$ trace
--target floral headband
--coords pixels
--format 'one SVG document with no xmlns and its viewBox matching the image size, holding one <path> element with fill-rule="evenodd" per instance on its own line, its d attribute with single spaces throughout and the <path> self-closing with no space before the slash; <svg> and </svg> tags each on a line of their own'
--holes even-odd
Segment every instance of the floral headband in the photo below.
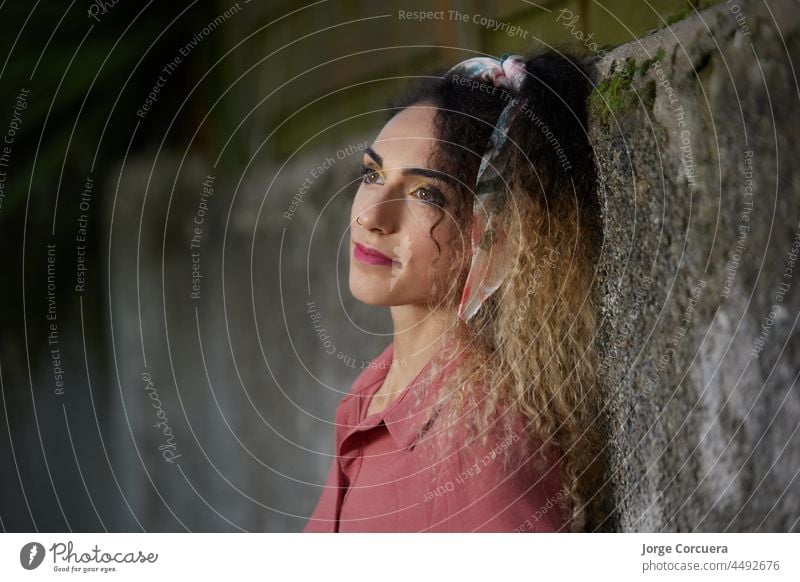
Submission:
<svg viewBox="0 0 800 582">
<path fill-rule="evenodd" d="M 473 206 L 473 218 L 471 234 L 472 256 L 471 264 L 458 309 L 458 316 L 466 322 L 472 318 L 486 299 L 498 289 L 510 269 L 510 245 L 505 242 L 501 225 L 496 224 L 495 215 L 500 207 L 500 197 L 506 192 L 498 171 L 497 163 L 501 163 L 503 158 L 496 159 L 506 144 L 508 131 L 518 111 L 521 100 L 516 97 L 527 74 L 524 56 L 504 54 L 499 60 L 492 57 L 476 57 L 465 60 L 452 67 L 446 76 L 459 71 L 467 77 L 490 83 L 495 87 L 501 87 L 509 92 L 509 102 L 501 112 L 495 125 L 483 156 L 477 176 L 476 194 Z"/>
</svg>

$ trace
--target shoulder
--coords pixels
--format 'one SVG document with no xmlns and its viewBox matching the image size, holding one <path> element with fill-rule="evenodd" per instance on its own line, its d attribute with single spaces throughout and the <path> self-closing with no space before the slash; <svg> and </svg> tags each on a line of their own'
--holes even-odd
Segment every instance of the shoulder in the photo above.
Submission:
<svg viewBox="0 0 800 582">
<path fill-rule="evenodd" d="M 514 419 L 510 432 L 499 422 L 486 431 L 486 440 L 479 437 L 471 441 L 455 439 L 457 454 L 448 454 L 433 490 L 443 493 L 434 500 L 434 527 L 441 531 L 492 531 L 503 532 L 526 531 L 559 531 L 564 522 L 566 493 L 562 488 L 559 473 L 560 465 L 552 450 L 545 445 L 532 444 L 525 432 L 525 427 L 521 420 Z"/>
</svg>

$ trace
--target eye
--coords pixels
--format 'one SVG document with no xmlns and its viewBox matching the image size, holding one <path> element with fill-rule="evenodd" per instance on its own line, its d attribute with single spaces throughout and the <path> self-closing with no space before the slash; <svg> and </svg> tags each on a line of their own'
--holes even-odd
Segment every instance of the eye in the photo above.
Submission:
<svg viewBox="0 0 800 582">
<path fill-rule="evenodd" d="M 366 184 L 370 184 L 374 183 L 380 176 L 376 169 L 370 166 L 363 165 L 361 170 L 362 178 L 362 182 Z"/>
<path fill-rule="evenodd" d="M 435 187 L 418 187 L 415 192 L 422 201 L 435 206 L 443 207 L 446 203 L 446 199 L 442 193 Z"/>
</svg>

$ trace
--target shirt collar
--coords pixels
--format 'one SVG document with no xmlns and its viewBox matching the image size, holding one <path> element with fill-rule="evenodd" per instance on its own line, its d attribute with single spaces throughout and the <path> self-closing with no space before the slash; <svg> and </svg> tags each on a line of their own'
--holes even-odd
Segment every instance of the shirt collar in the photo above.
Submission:
<svg viewBox="0 0 800 582">
<path fill-rule="evenodd" d="M 429 428 L 438 413 L 436 406 L 439 389 L 447 371 L 451 370 L 455 362 L 450 362 L 431 378 L 433 357 L 408 385 L 423 383 L 421 403 L 415 404 L 415 389 L 405 389 L 398 399 L 392 402 L 381 417 L 397 446 L 403 448 L 410 448 L 421 434 Z M 391 365 L 393 356 L 393 341 L 375 358 L 356 380 L 350 395 L 356 397 L 353 405 L 356 416 L 367 407 L 370 399 L 381 387 Z"/>
</svg>

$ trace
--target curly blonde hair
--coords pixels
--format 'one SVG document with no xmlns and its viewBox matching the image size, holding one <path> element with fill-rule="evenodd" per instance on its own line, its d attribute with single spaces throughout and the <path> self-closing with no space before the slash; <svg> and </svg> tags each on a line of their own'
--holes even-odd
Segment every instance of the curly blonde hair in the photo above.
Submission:
<svg viewBox="0 0 800 582">
<path fill-rule="evenodd" d="M 454 317 L 443 346 L 431 363 L 434 373 L 458 357 L 459 365 L 443 378 L 441 406 L 436 422 L 445 428 L 431 432 L 438 451 L 449 451 L 459 423 L 466 423 L 469 436 L 485 443 L 501 409 L 505 434 L 510 435 L 514 418 L 521 418 L 526 431 L 525 447 L 503 447 L 504 468 L 515 462 L 514 451 L 526 456 L 535 449 L 543 467 L 555 460 L 546 454 L 557 454 L 566 498 L 568 531 L 588 531 L 606 520 L 605 441 L 596 376 L 597 358 L 595 344 L 597 308 L 593 301 L 594 269 L 602 239 L 594 182 L 594 162 L 586 131 L 586 99 L 591 88 L 585 69 L 576 58 L 551 51 L 526 58 L 529 77 L 522 89 L 533 113 L 511 128 L 508 140 L 515 145 L 506 157 L 504 177 L 508 191 L 498 216 L 512 242 L 514 260 L 504 282 L 467 324 Z M 394 111 L 421 102 L 432 102 L 438 108 L 435 123 L 437 146 L 430 162 L 459 179 L 464 186 L 454 208 L 447 208 L 460 226 L 455 248 L 468 249 L 474 182 L 483 148 L 504 101 L 453 82 L 446 75 L 436 74 L 424 78 L 391 103 Z M 467 276 L 461 261 L 452 262 L 448 281 L 431 293 L 431 306 L 454 314 Z"/>
</svg>

